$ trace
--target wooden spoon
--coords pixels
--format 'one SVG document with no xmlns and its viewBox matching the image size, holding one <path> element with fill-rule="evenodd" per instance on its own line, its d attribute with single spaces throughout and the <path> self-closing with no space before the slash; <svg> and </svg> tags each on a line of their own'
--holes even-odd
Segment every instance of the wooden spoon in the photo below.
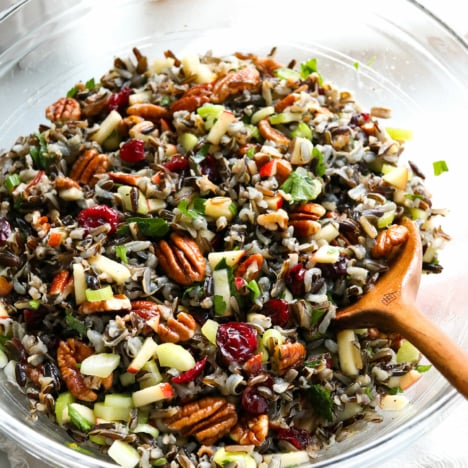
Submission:
<svg viewBox="0 0 468 468">
<path fill-rule="evenodd" d="M 468 398 L 468 354 L 452 340 L 420 311 L 416 305 L 416 297 L 420 282 L 422 267 L 422 252 L 420 236 L 418 230 L 412 221 L 406 218 L 401 223 L 408 228 L 409 236 L 389 270 L 380 278 L 375 287 L 365 294 L 355 303 L 338 311 L 334 322 L 337 327 L 346 329 L 376 327 L 382 330 L 396 332 L 411 342 L 465 398 Z"/>
</svg>

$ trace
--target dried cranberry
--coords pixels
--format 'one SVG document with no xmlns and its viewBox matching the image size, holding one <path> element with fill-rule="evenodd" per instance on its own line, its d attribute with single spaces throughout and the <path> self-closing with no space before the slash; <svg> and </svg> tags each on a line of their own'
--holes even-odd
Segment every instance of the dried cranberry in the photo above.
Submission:
<svg viewBox="0 0 468 468">
<path fill-rule="evenodd" d="M 171 379 L 172 383 L 177 384 L 189 383 L 194 380 L 201 375 L 206 365 L 207 359 L 206 355 L 202 360 L 198 361 L 193 368 L 184 372 L 179 375 L 174 377 Z"/>
<path fill-rule="evenodd" d="M 283 299 L 276 299 L 271 299 L 264 304 L 262 311 L 263 314 L 270 317 L 273 325 L 277 325 L 281 327 L 285 327 L 289 320 L 289 305 L 287 301 Z"/>
<path fill-rule="evenodd" d="M 258 389 L 254 386 L 248 386 L 242 391 L 241 404 L 243 409 L 247 412 L 254 415 L 258 415 L 267 413 L 269 404 L 266 398 L 258 392 Z"/>
<path fill-rule="evenodd" d="M 83 210 L 79 213 L 77 218 L 79 225 L 87 229 L 94 228 L 101 226 L 107 223 L 110 225 L 110 234 L 114 233 L 120 221 L 120 217 L 119 213 L 115 210 L 105 205 L 98 205 L 93 207 L 87 208 Z"/>
<path fill-rule="evenodd" d="M 200 168 L 202 174 L 207 176 L 210 181 L 214 183 L 220 183 L 220 176 L 218 168 L 216 162 L 215 158 L 211 155 L 207 155 L 199 164 Z"/>
<path fill-rule="evenodd" d="M 172 172 L 181 172 L 188 168 L 189 164 L 188 160 L 185 156 L 179 155 L 173 155 L 167 162 L 163 163 L 163 167 Z"/>
<path fill-rule="evenodd" d="M 369 122 L 370 120 L 370 114 L 368 113 L 360 113 L 352 116 L 350 121 L 350 125 L 361 126 L 365 123 Z"/>
<path fill-rule="evenodd" d="M 23 309 L 23 317 L 25 326 L 28 331 L 40 329 L 41 328 L 43 319 L 44 319 L 45 313 L 42 309 Z"/>
<path fill-rule="evenodd" d="M 258 346 L 256 329 L 249 325 L 243 322 L 229 322 L 224 324 L 219 325 L 216 338 L 216 342 L 219 350 L 223 358 L 230 362 L 244 362 L 253 356 Z"/>
<path fill-rule="evenodd" d="M 305 295 L 305 290 L 304 279 L 306 270 L 301 264 L 297 264 L 288 270 L 285 276 L 285 282 L 287 286 L 293 295 L 297 297 Z"/>
<path fill-rule="evenodd" d="M 282 428 L 277 431 L 277 439 L 284 440 L 292 444 L 296 449 L 301 450 L 305 449 L 311 441 L 311 436 L 310 432 L 304 429 L 294 427 L 288 428 Z"/>
<path fill-rule="evenodd" d="M 0 219 L 0 243 L 5 243 L 12 233 L 10 224 L 6 218 L 2 217 Z"/>
<path fill-rule="evenodd" d="M 121 113 L 123 113 L 128 105 L 129 101 L 129 96 L 133 93 L 132 89 L 127 87 L 123 87 L 120 92 L 111 94 L 108 101 L 108 111 L 116 110 Z"/>
<path fill-rule="evenodd" d="M 134 139 L 129 140 L 120 147 L 120 158 L 124 161 L 130 163 L 136 163 L 141 161 L 145 159 L 144 143 L 142 140 Z"/>
</svg>

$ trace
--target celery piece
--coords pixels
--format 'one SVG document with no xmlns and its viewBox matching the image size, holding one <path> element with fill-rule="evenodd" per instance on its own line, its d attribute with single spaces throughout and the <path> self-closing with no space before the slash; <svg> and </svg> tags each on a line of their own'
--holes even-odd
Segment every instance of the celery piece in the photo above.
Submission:
<svg viewBox="0 0 468 468">
<path fill-rule="evenodd" d="M 62 426 L 66 423 L 70 421 L 70 417 L 68 411 L 68 407 L 70 404 L 75 402 L 75 398 L 73 396 L 70 392 L 64 392 L 59 394 L 55 402 L 55 416 L 58 424 Z"/>
<path fill-rule="evenodd" d="M 102 402 L 98 402 L 94 404 L 94 412 L 95 416 L 102 419 L 106 421 L 128 421 L 130 413 L 130 408 L 119 407 L 115 406 L 109 406 Z"/>
<path fill-rule="evenodd" d="M 5 180 L 4 184 L 8 192 L 11 193 L 14 189 L 16 187 L 21 183 L 21 180 L 18 174 L 11 174 L 5 178 Z"/>
<path fill-rule="evenodd" d="M 87 288 L 85 291 L 86 300 L 90 302 L 102 301 L 107 300 L 112 298 L 114 294 L 113 294 L 112 286 L 108 285 L 104 287 L 95 290 Z"/>
<path fill-rule="evenodd" d="M 303 114 L 291 112 L 283 112 L 276 114 L 272 115 L 269 117 L 269 121 L 271 125 L 277 125 L 284 124 L 292 122 L 297 122 L 301 120 Z"/>
<path fill-rule="evenodd" d="M 84 432 L 89 432 L 95 424 L 95 417 L 94 413 L 92 409 L 82 404 L 74 402 L 68 405 L 68 412 L 71 422 L 80 430 Z"/>
<path fill-rule="evenodd" d="M 296 128 L 292 133 L 293 138 L 294 137 L 300 137 L 305 138 L 309 140 L 312 140 L 313 135 L 311 127 L 304 122 L 299 122 Z"/>
<path fill-rule="evenodd" d="M 137 450 L 129 444 L 123 441 L 119 440 L 115 440 L 109 448 L 108 451 L 108 455 L 119 465 L 123 468 L 133 468 L 140 463 L 140 456 Z"/>
<path fill-rule="evenodd" d="M 412 131 L 408 129 L 389 127 L 387 127 L 386 130 L 388 134 L 393 140 L 402 141 L 408 141 L 412 139 L 413 137 L 413 133 Z"/>
</svg>

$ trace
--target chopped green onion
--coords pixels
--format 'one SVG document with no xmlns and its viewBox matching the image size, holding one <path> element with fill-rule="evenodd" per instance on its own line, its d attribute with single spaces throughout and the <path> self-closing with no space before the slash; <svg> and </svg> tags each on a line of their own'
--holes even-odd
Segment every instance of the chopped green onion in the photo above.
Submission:
<svg viewBox="0 0 468 468">
<path fill-rule="evenodd" d="M 110 299 L 114 296 L 113 291 L 110 285 L 108 285 L 104 287 L 96 290 L 90 289 L 89 288 L 85 290 L 85 294 L 87 301 L 92 302 L 98 301 L 102 301 Z"/>
<path fill-rule="evenodd" d="M 224 315 L 227 309 L 227 305 L 223 298 L 223 296 L 219 295 L 215 295 L 213 296 L 213 300 L 214 310 L 216 315 Z"/>
<path fill-rule="evenodd" d="M 448 166 L 445 160 L 440 160 L 438 161 L 433 162 L 433 168 L 435 177 L 436 176 L 438 176 L 445 172 L 448 172 Z"/>
<path fill-rule="evenodd" d="M 128 259 L 126 254 L 127 250 L 126 246 L 124 245 L 117 245 L 116 247 L 115 245 L 115 250 L 116 254 L 122 262 L 122 263 L 126 264 L 128 263 Z"/>
<path fill-rule="evenodd" d="M 14 189 L 16 187 L 21 183 L 21 180 L 18 174 L 11 174 L 5 178 L 5 182 L 4 183 L 6 188 L 9 193 L 11 193 Z"/>
<path fill-rule="evenodd" d="M 261 293 L 258 283 L 254 280 L 252 280 L 247 283 L 247 288 L 252 294 L 252 299 L 255 300 L 259 297 L 260 297 Z"/>
</svg>

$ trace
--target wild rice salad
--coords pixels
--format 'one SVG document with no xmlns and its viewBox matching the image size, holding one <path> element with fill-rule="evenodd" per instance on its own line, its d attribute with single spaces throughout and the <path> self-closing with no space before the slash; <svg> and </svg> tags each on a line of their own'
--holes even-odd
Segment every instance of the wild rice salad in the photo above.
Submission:
<svg viewBox="0 0 468 468">
<path fill-rule="evenodd" d="M 106 453 L 121 466 L 211 467 L 219 465 L 276 467 L 314 461 L 321 449 L 381 419 L 378 407 L 394 408 L 403 401 L 385 398 L 407 388 L 421 376 L 420 353 L 400 336 L 375 329 L 334 331 L 333 320 L 337 309 L 355 301 L 369 289 L 386 270 L 394 247 L 405 242 L 407 232 L 401 221 L 403 215 L 414 219 L 422 235 L 425 271 L 439 272 L 437 252 L 447 237 L 437 225 L 423 175 L 414 164 L 400 161 L 403 145 L 396 131 L 386 131 L 380 119 L 390 116 L 390 109 L 380 107 L 363 112 L 351 93 L 335 88 L 318 73 L 316 59 L 283 65 L 271 54 L 263 59 L 252 54 L 188 56 L 180 60 L 170 51 L 152 63 L 135 48 L 133 58 L 115 59 L 113 68 L 98 81 L 81 82 L 45 110 L 49 122 L 1 154 L 0 271 L 1 357 L 6 375 L 25 390 L 33 418 L 45 413 L 66 430 L 81 450 Z"/>
</svg>

